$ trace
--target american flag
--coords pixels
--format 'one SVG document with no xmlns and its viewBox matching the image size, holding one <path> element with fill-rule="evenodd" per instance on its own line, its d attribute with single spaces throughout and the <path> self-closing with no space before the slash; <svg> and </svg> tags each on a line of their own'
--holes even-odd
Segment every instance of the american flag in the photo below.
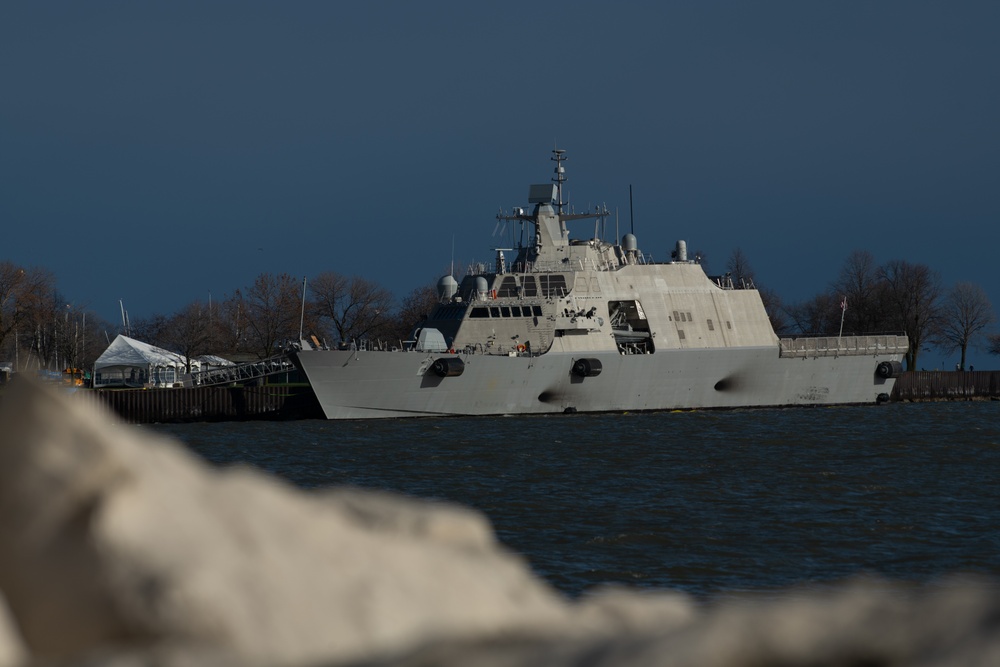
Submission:
<svg viewBox="0 0 1000 667">
<path fill-rule="evenodd" d="M 846 311 L 847 307 L 847 300 L 846 296 L 844 296 L 842 301 L 840 305 L 841 305 L 842 311 Z"/>
</svg>

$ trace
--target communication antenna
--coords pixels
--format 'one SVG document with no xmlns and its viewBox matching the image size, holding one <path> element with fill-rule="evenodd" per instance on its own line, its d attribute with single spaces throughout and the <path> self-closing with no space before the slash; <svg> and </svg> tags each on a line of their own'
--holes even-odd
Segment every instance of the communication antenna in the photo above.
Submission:
<svg viewBox="0 0 1000 667">
<path fill-rule="evenodd" d="M 632 198 L 632 186 L 630 183 L 629 188 L 630 215 L 630 227 L 631 227 L 630 231 L 634 236 L 634 218 Z"/>
</svg>

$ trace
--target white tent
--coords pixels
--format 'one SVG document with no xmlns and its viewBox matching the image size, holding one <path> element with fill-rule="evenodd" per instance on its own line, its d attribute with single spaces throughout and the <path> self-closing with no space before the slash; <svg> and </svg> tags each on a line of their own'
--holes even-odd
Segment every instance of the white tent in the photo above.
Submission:
<svg viewBox="0 0 1000 667">
<path fill-rule="evenodd" d="M 93 383 L 94 388 L 114 386 L 143 387 L 166 387 L 179 386 L 181 378 L 186 371 L 186 360 L 184 356 L 119 334 L 112 343 L 96 361 L 94 366 Z M 191 360 L 192 372 L 201 366 L 197 360 Z"/>
<path fill-rule="evenodd" d="M 216 355 L 200 355 L 194 359 L 201 364 L 201 370 L 206 371 L 213 369 L 223 368 L 235 365 L 232 361 Z"/>
</svg>

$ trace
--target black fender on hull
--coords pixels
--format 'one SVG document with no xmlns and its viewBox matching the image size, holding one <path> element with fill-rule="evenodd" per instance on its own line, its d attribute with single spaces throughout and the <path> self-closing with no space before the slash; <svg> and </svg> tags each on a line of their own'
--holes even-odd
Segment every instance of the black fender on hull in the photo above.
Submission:
<svg viewBox="0 0 1000 667">
<path fill-rule="evenodd" d="M 878 364 L 875 371 L 876 375 L 881 378 L 886 379 L 897 377 L 902 373 L 902 364 L 898 361 L 883 361 Z"/>
<path fill-rule="evenodd" d="M 463 360 L 457 357 L 449 357 L 445 358 L 440 358 L 433 362 L 430 370 L 436 375 L 443 378 L 448 377 L 456 377 L 461 375 L 464 371 L 464 364 Z"/>
<path fill-rule="evenodd" d="M 600 375 L 602 368 L 600 360 L 592 358 L 583 358 L 575 361 L 572 367 L 572 373 L 579 377 L 594 377 Z"/>
</svg>

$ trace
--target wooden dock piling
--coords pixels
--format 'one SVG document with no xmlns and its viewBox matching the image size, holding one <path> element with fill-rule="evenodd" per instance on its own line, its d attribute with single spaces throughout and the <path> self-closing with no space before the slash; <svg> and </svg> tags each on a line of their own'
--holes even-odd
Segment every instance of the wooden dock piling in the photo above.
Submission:
<svg viewBox="0 0 1000 667">
<path fill-rule="evenodd" d="M 156 389 L 130 389 L 122 390 L 100 389 L 84 392 L 92 400 L 104 405 L 121 418 L 123 422 L 135 424 L 211 421 L 280 420 L 323 418 L 323 414 L 310 386 L 263 385 L 259 386 L 208 387 Z"/>
<path fill-rule="evenodd" d="M 909 371 L 901 374 L 893 388 L 892 400 L 907 401 L 948 400 L 1000 400 L 1000 371 Z"/>
</svg>

